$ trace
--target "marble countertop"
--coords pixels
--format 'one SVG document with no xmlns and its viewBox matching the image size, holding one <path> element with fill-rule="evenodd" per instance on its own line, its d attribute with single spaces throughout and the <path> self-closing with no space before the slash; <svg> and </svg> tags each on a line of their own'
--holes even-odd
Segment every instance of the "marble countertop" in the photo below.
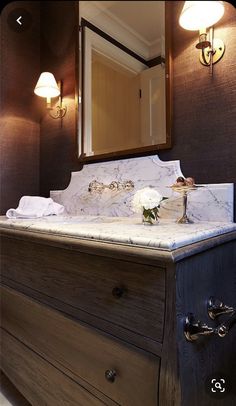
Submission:
<svg viewBox="0 0 236 406">
<path fill-rule="evenodd" d="M 212 222 L 201 222 L 190 224 L 178 224 L 174 221 L 168 220 L 160 220 L 159 224 L 149 226 L 141 224 L 141 219 L 137 218 L 130 218 L 94 216 L 49 216 L 37 219 L 8 219 L 4 216 L 0 216 L 0 228 L 14 229 L 19 230 L 43 233 L 47 233 L 55 235 L 72 237 L 79 239 L 86 239 L 135 246 L 152 248 L 172 251 L 182 247 L 233 231 L 236 231 L 236 223 Z"/>
</svg>

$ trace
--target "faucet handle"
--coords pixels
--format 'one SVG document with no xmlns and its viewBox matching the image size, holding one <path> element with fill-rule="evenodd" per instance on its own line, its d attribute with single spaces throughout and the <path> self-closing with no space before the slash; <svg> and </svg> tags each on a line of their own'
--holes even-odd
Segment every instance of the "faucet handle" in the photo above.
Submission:
<svg viewBox="0 0 236 406">
<path fill-rule="evenodd" d="M 126 181 L 123 183 L 123 189 L 127 191 L 132 191 L 130 190 L 134 189 L 134 182 L 130 180 Z"/>
<path fill-rule="evenodd" d="M 207 306 L 207 310 L 209 317 L 213 320 L 217 317 L 223 314 L 230 314 L 234 312 L 234 308 L 226 305 L 219 299 L 215 298 L 216 297 L 211 296 L 208 301 Z"/>
<path fill-rule="evenodd" d="M 89 192 L 93 192 L 102 193 L 104 189 L 108 188 L 109 190 L 114 191 L 122 191 L 120 190 L 131 191 L 133 188 L 134 190 L 134 182 L 130 180 L 122 182 L 114 181 L 107 185 L 101 182 L 99 182 L 95 180 L 93 180 L 93 181 L 89 183 L 88 190 Z"/>
<path fill-rule="evenodd" d="M 90 192 L 95 192 L 102 193 L 103 190 L 105 186 L 104 184 L 95 180 L 93 180 L 93 181 L 89 183 L 88 190 Z"/>
<path fill-rule="evenodd" d="M 108 186 L 108 188 L 112 191 L 118 191 L 120 188 L 120 182 L 114 181 L 112 181 Z"/>
</svg>

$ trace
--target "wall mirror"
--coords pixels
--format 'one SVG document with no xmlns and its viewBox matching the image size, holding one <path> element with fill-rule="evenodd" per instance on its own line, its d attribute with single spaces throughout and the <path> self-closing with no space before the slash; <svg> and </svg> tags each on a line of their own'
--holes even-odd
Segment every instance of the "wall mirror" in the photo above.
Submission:
<svg viewBox="0 0 236 406">
<path fill-rule="evenodd" d="M 80 27 L 79 50 L 79 159 L 84 162 L 143 154 L 171 147 L 171 68 L 170 45 L 170 2 L 160 1 L 93 1 L 79 1 L 79 15 Z"/>
</svg>

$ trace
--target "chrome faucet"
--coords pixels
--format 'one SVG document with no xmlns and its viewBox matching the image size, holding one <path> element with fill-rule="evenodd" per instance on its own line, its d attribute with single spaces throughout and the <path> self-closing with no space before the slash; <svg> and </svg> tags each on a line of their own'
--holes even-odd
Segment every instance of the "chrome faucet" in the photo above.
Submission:
<svg viewBox="0 0 236 406">
<path fill-rule="evenodd" d="M 88 190 L 90 192 L 94 192 L 101 193 L 106 189 L 108 189 L 112 191 L 122 191 L 120 190 L 131 191 L 133 188 L 134 190 L 134 183 L 130 180 L 122 182 L 114 181 L 113 180 L 110 184 L 106 185 L 104 183 L 93 180 L 93 181 L 89 183 Z"/>
</svg>

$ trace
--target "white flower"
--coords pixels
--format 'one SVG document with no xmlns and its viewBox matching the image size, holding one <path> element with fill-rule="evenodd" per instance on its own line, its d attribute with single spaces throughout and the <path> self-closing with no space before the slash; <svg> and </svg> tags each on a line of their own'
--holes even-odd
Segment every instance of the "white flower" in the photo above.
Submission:
<svg viewBox="0 0 236 406">
<path fill-rule="evenodd" d="M 143 208 L 148 209 L 153 209 L 154 207 L 158 207 L 163 198 L 161 194 L 157 191 L 154 189 L 147 187 L 136 192 L 133 199 L 132 203 L 133 209 L 136 212 L 140 212 Z"/>
</svg>

